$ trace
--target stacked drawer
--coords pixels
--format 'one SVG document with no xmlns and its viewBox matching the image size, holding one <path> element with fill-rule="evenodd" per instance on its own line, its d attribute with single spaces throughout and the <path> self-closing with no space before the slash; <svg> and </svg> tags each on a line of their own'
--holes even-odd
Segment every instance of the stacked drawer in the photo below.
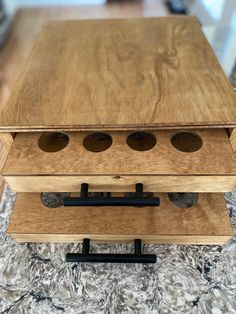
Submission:
<svg viewBox="0 0 236 314">
<path fill-rule="evenodd" d="M 222 192 L 231 191 L 236 183 L 236 167 L 235 158 L 226 131 L 222 129 L 198 129 L 194 130 L 137 131 L 85 132 L 55 132 L 17 133 L 2 172 L 6 180 L 14 191 L 18 192 L 15 206 L 9 226 L 8 231 L 17 241 L 45 241 L 68 242 L 79 241 L 87 237 L 93 240 L 111 241 L 126 241 L 136 238 L 155 243 L 223 243 L 232 236 L 232 230 Z M 152 193 L 160 198 L 160 206 L 139 207 L 135 206 L 106 206 L 64 207 L 63 202 L 56 204 L 53 208 L 42 201 L 46 194 L 41 192 L 59 192 L 67 196 L 78 193 L 83 182 L 89 184 L 89 192 L 110 192 L 112 197 L 117 195 L 124 196 L 135 191 L 136 183 L 142 183 L 144 192 Z"/>
<path fill-rule="evenodd" d="M 233 189 L 236 183 L 236 163 L 226 129 L 236 127 L 235 95 L 206 39 L 196 18 L 192 17 L 168 17 L 163 18 L 86 21 L 68 21 L 52 22 L 45 25 L 40 33 L 22 73 L 16 83 L 9 100 L 0 115 L 0 131 L 5 132 L 5 138 L 9 140 L 10 132 L 15 132 L 14 140 L 2 171 L 4 178 L 17 195 L 8 230 L 16 241 L 76 242 L 84 240 L 83 258 L 89 254 L 89 239 L 95 241 L 135 241 L 135 260 L 143 261 L 141 251 L 140 240 L 153 243 L 225 243 L 233 234 L 223 194 Z M 119 256 L 118 261 L 126 261 L 128 256 Z M 150 256 L 144 261 L 155 261 L 155 256 Z M 99 255 L 88 258 L 101 261 Z M 232 136 L 232 144 L 236 138 L 234 129 Z M 117 257 L 110 257 L 109 261 L 117 261 Z"/>
</svg>

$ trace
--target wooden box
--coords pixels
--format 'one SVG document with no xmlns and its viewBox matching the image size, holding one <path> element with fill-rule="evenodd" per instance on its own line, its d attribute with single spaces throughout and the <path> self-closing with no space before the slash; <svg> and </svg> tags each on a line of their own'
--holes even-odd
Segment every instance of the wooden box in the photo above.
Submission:
<svg viewBox="0 0 236 314">
<path fill-rule="evenodd" d="M 231 191 L 236 183 L 236 166 L 233 147 L 236 120 L 235 99 L 232 88 L 202 32 L 198 20 L 193 17 L 169 17 L 120 20 L 98 20 L 51 22 L 46 24 L 39 35 L 23 71 L 17 81 L 7 104 L 0 115 L 1 140 L 6 143 L 13 141 L 2 170 L 4 178 L 14 191 L 18 192 L 8 231 L 16 241 L 79 242 L 85 237 L 95 241 L 130 241 L 138 238 L 149 243 L 223 243 L 232 236 L 232 229 L 222 192 Z M 89 184 L 89 192 L 109 192 L 121 196 L 134 191 L 136 183 L 142 183 L 145 191 L 160 197 L 160 206 L 135 207 L 131 206 L 76 206 L 67 208 L 60 204 L 57 208 L 46 207 L 41 201 L 41 192 L 78 193 L 83 183 Z M 177 197 L 186 197 L 184 193 L 192 193 L 195 201 L 184 206 L 175 201 Z"/>
</svg>

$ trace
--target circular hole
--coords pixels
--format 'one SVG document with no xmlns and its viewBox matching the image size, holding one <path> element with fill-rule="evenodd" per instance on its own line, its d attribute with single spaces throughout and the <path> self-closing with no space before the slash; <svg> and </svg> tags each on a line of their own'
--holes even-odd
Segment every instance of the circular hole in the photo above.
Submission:
<svg viewBox="0 0 236 314">
<path fill-rule="evenodd" d="M 171 140 L 171 144 L 178 150 L 184 152 L 193 152 L 197 151 L 201 148 L 203 144 L 202 140 L 200 136 L 196 134 L 188 132 L 179 132 L 172 136 Z"/>
<path fill-rule="evenodd" d="M 41 201 L 43 205 L 50 208 L 54 208 L 61 207 L 63 204 L 64 198 L 68 197 L 69 195 L 69 193 L 65 192 L 55 193 L 57 192 L 44 192 L 42 193 L 41 194 Z"/>
<path fill-rule="evenodd" d="M 168 193 L 168 197 L 171 202 L 178 207 L 183 208 L 189 208 L 193 206 L 197 203 L 198 198 L 198 194 L 196 193 Z"/>
<path fill-rule="evenodd" d="M 127 139 L 127 145 L 132 149 L 138 151 L 146 151 L 152 149 L 156 144 L 156 140 L 155 136 L 150 133 L 146 132 L 135 132 L 131 134 L 130 134 Z"/>
<path fill-rule="evenodd" d="M 105 133 L 93 133 L 91 134 L 90 134 L 85 138 L 83 142 L 83 146 L 89 151 L 94 152 L 101 152 L 107 150 L 112 144 L 112 139 L 110 135 Z"/>
<path fill-rule="evenodd" d="M 55 152 L 59 151 L 63 149 L 67 146 L 69 142 L 69 138 L 68 135 L 62 132 L 50 132 L 48 133 L 43 133 L 40 137 L 38 141 L 39 148 L 44 151 L 47 152 Z"/>
</svg>

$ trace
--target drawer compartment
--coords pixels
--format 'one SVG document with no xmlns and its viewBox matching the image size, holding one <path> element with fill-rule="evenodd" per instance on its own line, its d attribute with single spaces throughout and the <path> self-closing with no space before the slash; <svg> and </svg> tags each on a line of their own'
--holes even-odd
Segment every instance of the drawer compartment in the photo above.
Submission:
<svg viewBox="0 0 236 314">
<path fill-rule="evenodd" d="M 229 217 L 227 211 L 223 194 L 219 193 L 210 194 L 204 193 L 199 195 L 196 203 L 188 204 L 189 208 L 181 208 L 171 201 L 168 194 L 162 193 L 157 194 L 160 198 L 160 207 L 154 207 L 65 207 L 49 208 L 42 204 L 39 193 L 18 193 L 15 205 L 8 228 L 8 232 L 16 241 L 23 242 L 75 242 L 82 241 L 83 238 L 89 238 L 93 241 L 115 241 L 119 242 L 128 241 L 132 241 L 137 238 L 149 243 L 178 243 L 213 244 L 221 244 L 230 239 L 233 233 Z"/>
<path fill-rule="evenodd" d="M 228 137 L 224 129 L 203 129 L 199 130 L 177 131 L 170 130 L 147 132 L 131 132 L 125 131 L 101 133 L 74 132 L 62 133 L 18 133 L 15 138 L 3 170 L 4 177 L 14 191 L 19 192 L 42 192 L 47 191 L 60 192 L 67 191 L 74 192 L 80 190 L 80 184 L 84 182 L 90 184 L 90 191 L 132 191 L 135 183 L 142 182 L 145 190 L 157 192 L 222 192 L 231 191 L 236 183 L 236 163 Z"/>
</svg>

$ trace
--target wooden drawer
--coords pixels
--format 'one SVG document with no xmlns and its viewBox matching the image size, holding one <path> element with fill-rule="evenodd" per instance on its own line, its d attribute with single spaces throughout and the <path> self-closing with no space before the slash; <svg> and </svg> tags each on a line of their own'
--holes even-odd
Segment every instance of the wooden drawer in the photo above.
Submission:
<svg viewBox="0 0 236 314">
<path fill-rule="evenodd" d="M 4 177 L 14 191 L 21 192 L 58 192 L 67 191 L 74 192 L 80 190 L 80 184 L 84 182 L 89 183 L 90 191 L 133 191 L 135 183 L 140 182 L 144 184 L 144 190 L 156 192 L 220 192 L 231 191 L 236 183 L 236 163 L 228 137 L 224 129 L 200 129 L 198 130 L 180 131 L 172 130 L 145 132 L 132 132 L 124 131 L 100 133 L 75 132 L 61 133 L 18 133 L 15 138 L 3 170 Z"/>
<path fill-rule="evenodd" d="M 221 244 L 230 239 L 233 233 L 229 217 L 227 211 L 223 194 L 219 193 L 209 194 L 206 193 L 198 194 L 198 200 L 192 207 L 186 208 L 181 208 L 172 203 L 167 194 L 161 193 L 157 195 L 160 197 L 160 207 L 145 207 L 141 208 L 133 207 L 68 207 L 48 208 L 42 204 L 39 193 L 18 193 L 15 205 L 8 228 L 8 232 L 16 241 L 23 242 L 76 242 L 80 241 L 84 238 L 89 238 L 94 241 L 119 241 L 117 242 L 131 241 L 137 238 L 150 243 L 181 243 L 212 244 Z"/>
<path fill-rule="evenodd" d="M 157 131 L 135 134 L 127 131 L 100 133 L 77 132 L 59 133 L 20 133 L 16 135 L 3 170 L 4 176 L 13 189 L 19 191 L 7 231 L 18 242 L 78 242 L 88 237 L 93 241 L 132 241 L 137 238 L 149 243 L 221 244 L 230 239 L 233 233 L 224 198 L 222 193 L 198 193 L 197 201 L 185 208 L 173 203 L 168 194 L 162 192 L 215 192 L 232 190 L 236 182 L 236 169 L 234 156 L 226 133 L 224 129 L 206 130 L 202 129 L 187 131 Z M 132 192 L 136 183 L 143 183 L 145 191 L 153 191 L 160 199 L 160 206 L 138 208 L 122 206 L 82 207 L 81 206 L 49 208 L 42 203 L 40 193 L 34 192 L 78 192 L 83 182 L 89 183 L 89 191 Z"/>
</svg>

